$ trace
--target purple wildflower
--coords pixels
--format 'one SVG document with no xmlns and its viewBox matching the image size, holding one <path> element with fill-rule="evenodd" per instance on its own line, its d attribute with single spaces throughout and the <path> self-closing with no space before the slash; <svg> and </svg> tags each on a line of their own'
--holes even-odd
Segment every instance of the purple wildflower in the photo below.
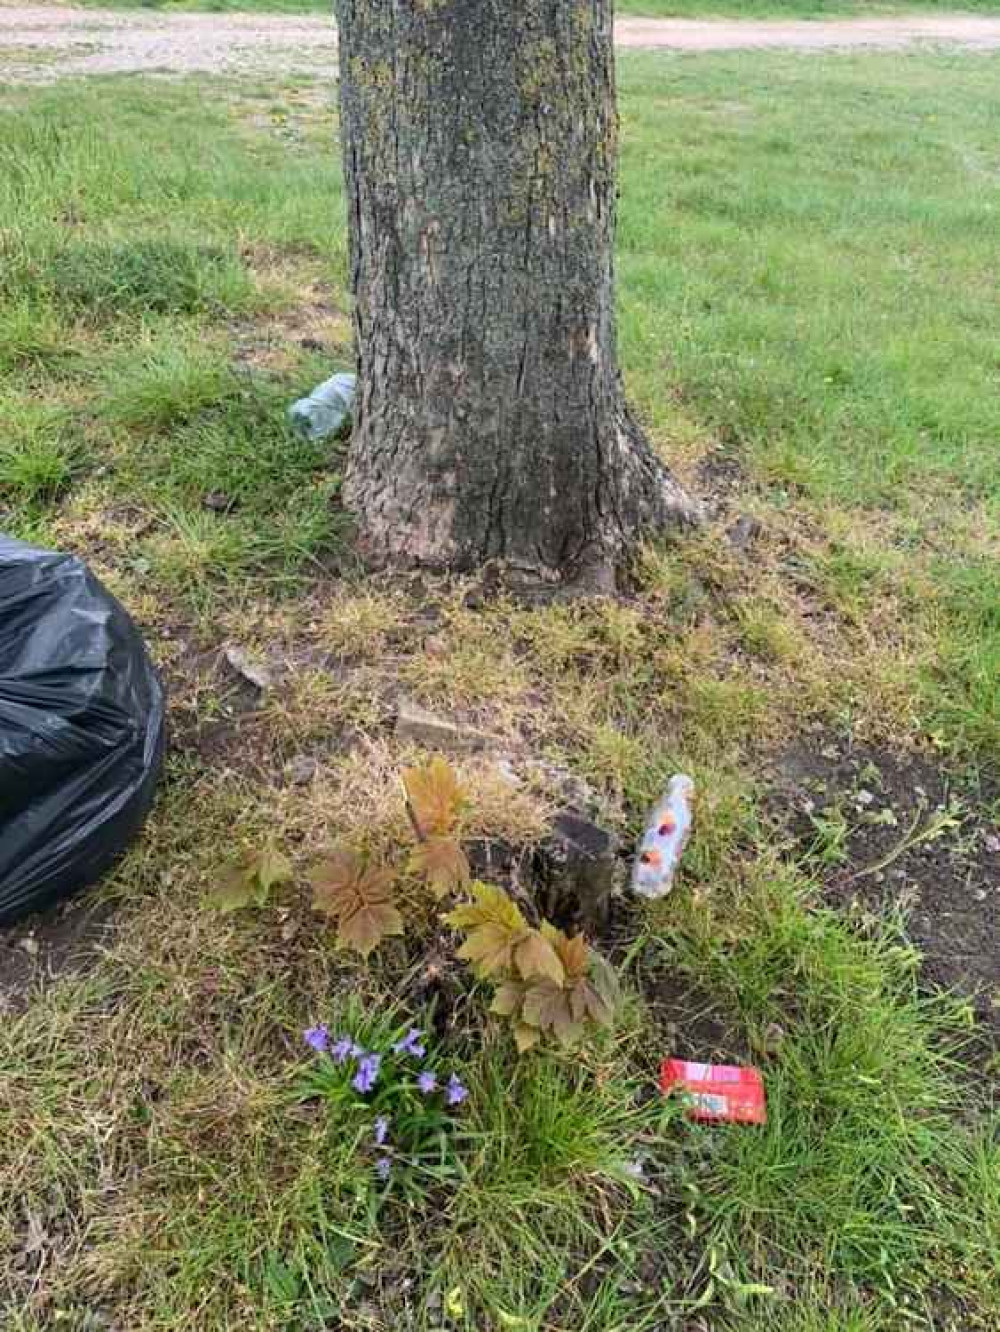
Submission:
<svg viewBox="0 0 1000 1332">
<path fill-rule="evenodd" d="M 303 1038 L 312 1049 L 318 1052 L 323 1052 L 328 1049 L 329 1033 L 325 1025 L 320 1024 L 304 1031 Z"/>
<path fill-rule="evenodd" d="M 380 1180 L 387 1181 L 391 1171 L 391 1160 L 387 1157 L 381 1157 L 376 1161 L 375 1168 L 377 1174 Z"/>
<path fill-rule="evenodd" d="M 378 1077 L 382 1057 L 376 1053 L 369 1054 L 363 1054 L 359 1061 L 357 1072 L 351 1083 L 359 1093 L 365 1094 L 371 1091 Z"/>
<path fill-rule="evenodd" d="M 437 1087 L 437 1079 L 436 1074 L 430 1071 L 425 1071 L 420 1073 L 417 1079 L 417 1085 L 421 1093 L 426 1096 L 434 1092 Z"/>
<path fill-rule="evenodd" d="M 339 1064 L 345 1063 L 349 1057 L 357 1057 L 363 1053 L 361 1047 L 356 1044 L 350 1036 L 345 1035 L 338 1038 L 335 1044 L 331 1047 L 330 1052 L 335 1061 Z"/>
<path fill-rule="evenodd" d="M 446 1094 L 447 1104 L 450 1106 L 456 1106 L 462 1103 L 468 1097 L 468 1090 L 460 1081 L 456 1075 L 452 1074 L 447 1085 Z"/>
<path fill-rule="evenodd" d="M 414 1028 L 409 1031 L 407 1035 L 393 1046 L 394 1053 L 410 1055 L 416 1058 L 423 1058 L 426 1053 L 426 1048 L 420 1043 L 421 1031 Z"/>
<path fill-rule="evenodd" d="M 374 1127 L 374 1140 L 377 1145 L 382 1146 L 385 1142 L 388 1132 L 389 1122 L 387 1116 L 380 1116 L 375 1120 Z"/>
</svg>

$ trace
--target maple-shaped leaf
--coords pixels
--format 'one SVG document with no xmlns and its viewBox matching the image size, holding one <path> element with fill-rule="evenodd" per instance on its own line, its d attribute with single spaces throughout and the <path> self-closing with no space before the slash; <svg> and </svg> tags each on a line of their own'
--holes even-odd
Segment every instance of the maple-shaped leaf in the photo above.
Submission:
<svg viewBox="0 0 1000 1332">
<path fill-rule="evenodd" d="M 527 987 L 522 1001 L 521 1016 L 524 1022 L 542 1031 L 550 1029 L 554 1023 L 556 1008 L 566 1005 L 566 996 L 562 987 L 550 981 L 541 980 Z"/>
<path fill-rule="evenodd" d="M 553 945 L 540 931 L 531 930 L 523 940 L 514 947 L 514 960 L 518 971 L 523 979 L 528 980 L 535 978 L 547 979 L 561 987 L 565 979 L 565 969 Z"/>
<path fill-rule="evenodd" d="M 384 937 L 403 933 L 404 924 L 393 897 L 394 874 L 389 869 L 366 864 L 357 853 L 349 849 L 336 849 L 313 869 L 310 876 L 313 886 L 313 908 L 334 919 L 338 926 L 338 942 L 367 956 Z"/>
<path fill-rule="evenodd" d="M 556 952 L 567 978 L 574 978 L 586 975 L 592 954 L 584 936 L 579 934 L 571 938 L 547 921 L 543 921 L 540 931 Z"/>
<path fill-rule="evenodd" d="M 479 975 L 487 976 L 510 971 L 513 967 L 514 950 L 521 936 L 500 925 L 487 924 L 478 927 L 472 931 L 466 941 L 457 951 L 457 956 L 471 963 Z"/>
<path fill-rule="evenodd" d="M 269 844 L 261 853 L 257 867 L 256 876 L 260 888 L 265 894 L 269 894 L 273 888 L 291 880 L 293 876 L 293 870 L 290 860 L 273 844 Z"/>
<path fill-rule="evenodd" d="M 341 918 L 338 930 L 338 941 L 342 946 L 353 948 L 366 958 L 384 937 L 402 935 L 404 928 L 404 922 L 398 910 L 389 903 L 370 903 L 360 907 L 348 916 Z"/>
<path fill-rule="evenodd" d="M 491 1005 L 491 1011 L 500 1016 L 507 1017 L 513 1017 L 519 1013 L 524 997 L 526 987 L 517 981 L 509 981 L 501 984 L 497 989 Z"/>
<path fill-rule="evenodd" d="M 471 879 L 471 870 L 467 859 L 459 843 L 453 838 L 435 835 L 420 843 L 415 847 L 410 859 L 410 868 L 425 877 L 432 892 L 438 900 L 464 887 Z"/>
<path fill-rule="evenodd" d="M 521 1021 L 541 1032 L 551 1031 L 564 1045 L 572 1045 L 581 1037 L 583 1029 L 581 1021 L 574 1018 L 570 1000 L 570 992 L 561 986 L 547 980 L 534 982 L 526 991 L 521 1008 Z"/>
<path fill-rule="evenodd" d="M 291 862 L 271 843 L 260 850 L 247 851 L 229 864 L 220 872 L 218 882 L 206 895 L 206 904 L 223 912 L 235 911 L 252 905 L 265 906 L 274 887 L 291 880 L 293 873 Z"/>
<path fill-rule="evenodd" d="M 540 1039 L 540 1032 L 535 1028 L 524 1023 L 517 1023 L 514 1028 L 514 1035 L 515 1043 L 518 1053 L 523 1053 L 537 1045 Z"/>
<path fill-rule="evenodd" d="M 425 766 L 403 770 L 402 777 L 410 816 L 419 840 L 447 836 L 453 833 L 466 801 L 465 793 L 452 766 L 440 755 Z"/>
<path fill-rule="evenodd" d="M 610 1026 L 614 1016 L 613 1007 L 603 997 L 589 978 L 584 977 L 574 981 L 568 993 L 570 1011 L 575 1022 L 589 1020 L 600 1026 Z"/>
<path fill-rule="evenodd" d="M 621 988 L 618 976 L 613 966 L 604 956 L 591 950 L 589 962 L 589 978 L 595 990 L 610 1012 L 617 1009 L 621 1001 Z"/>
<path fill-rule="evenodd" d="M 206 905 L 223 912 L 230 912 L 249 906 L 253 901 L 253 877 L 246 862 L 242 861 L 227 867 L 220 871 L 216 884 L 206 893 L 205 900 Z"/>
<path fill-rule="evenodd" d="M 458 951 L 458 956 L 471 962 L 479 974 L 483 976 L 512 971 L 514 967 L 515 951 L 533 932 L 518 908 L 501 888 L 475 882 L 471 887 L 474 899 L 455 908 L 444 918 L 451 926 L 468 932 L 468 938 Z"/>
<path fill-rule="evenodd" d="M 467 930 L 488 924 L 503 926 L 509 931 L 526 931 L 529 927 L 518 907 L 502 889 L 497 886 L 474 881 L 469 888 L 473 896 L 473 901 L 459 904 L 444 919 L 455 929 Z"/>
</svg>

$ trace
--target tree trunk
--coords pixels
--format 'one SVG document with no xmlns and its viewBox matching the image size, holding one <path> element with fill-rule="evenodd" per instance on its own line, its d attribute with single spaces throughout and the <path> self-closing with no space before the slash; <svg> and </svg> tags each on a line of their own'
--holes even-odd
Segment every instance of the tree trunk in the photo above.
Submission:
<svg viewBox="0 0 1000 1332">
<path fill-rule="evenodd" d="M 616 135 L 611 0 L 338 0 L 343 139 L 360 389 L 344 493 L 359 522 L 362 550 L 374 562 L 466 570 L 495 559 L 529 580 L 562 581 L 616 568 L 637 540 L 694 517 L 695 508 L 650 449 L 625 404 L 616 359 L 613 277 Z"/>
</svg>

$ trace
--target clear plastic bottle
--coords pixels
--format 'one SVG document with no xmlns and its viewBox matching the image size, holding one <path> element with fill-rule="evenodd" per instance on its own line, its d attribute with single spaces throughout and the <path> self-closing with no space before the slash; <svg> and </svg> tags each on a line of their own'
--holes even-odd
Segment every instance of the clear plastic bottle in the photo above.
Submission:
<svg viewBox="0 0 1000 1332">
<path fill-rule="evenodd" d="M 288 410 L 289 420 L 296 431 L 310 440 L 315 441 L 333 436 L 351 416 L 356 392 L 356 375 L 348 373 L 338 373 L 318 385 L 309 395 L 294 402 Z"/>
</svg>

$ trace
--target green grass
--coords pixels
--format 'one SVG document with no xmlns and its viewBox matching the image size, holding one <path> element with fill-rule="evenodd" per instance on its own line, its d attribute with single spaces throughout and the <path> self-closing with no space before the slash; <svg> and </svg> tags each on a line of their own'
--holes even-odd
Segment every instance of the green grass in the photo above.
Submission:
<svg viewBox="0 0 1000 1332">
<path fill-rule="evenodd" d="M 807 860 L 781 855 L 760 813 L 767 754 L 823 735 L 939 750 L 948 760 L 988 768 L 1000 752 L 996 342 L 998 57 L 755 56 L 630 56 L 621 61 L 624 162 L 619 258 L 622 346 L 629 387 L 655 439 L 693 485 L 704 466 L 717 478 L 724 512 L 702 537 L 647 554 L 631 601 L 529 610 L 503 602 L 472 612 L 458 586 L 355 580 L 339 495 L 342 449 L 295 440 L 283 422 L 286 404 L 350 354 L 341 191 L 324 89 L 124 80 L 7 91 L 0 143 L 0 528 L 83 553 L 135 612 L 171 685 L 174 750 L 151 826 L 105 890 L 119 904 L 114 934 L 81 975 L 42 985 L 0 1031 L 0 1176 L 0 1309 L 4 1328 L 264 1329 L 377 1328 L 625 1332 L 700 1325 L 724 1332 L 970 1332 L 999 1326 L 1000 1170 L 995 1122 L 972 1082 L 968 1004 L 921 989 L 918 957 L 891 922 L 859 924 L 822 905 L 821 877 L 839 866 L 844 838 L 829 814 Z M 467 764 L 476 832 L 516 843 L 537 834 L 567 772 L 627 839 L 670 771 L 693 770 L 703 795 L 680 891 L 644 917 L 631 912 L 621 950 L 629 999 L 615 1033 L 579 1058 L 517 1058 L 459 971 L 439 977 L 440 1042 L 469 1084 L 459 1180 L 403 1197 L 379 1192 L 352 1139 L 298 1098 L 304 1026 L 360 1009 L 428 1015 L 425 939 L 389 947 L 366 969 L 337 954 L 306 908 L 222 918 L 201 904 L 229 852 L 278 837 L 301 873 L 326 841 L 348 838 L 391 851 L 405 826 L 396 773 L 408 758 L 387 725 L 400 688 L 437 707 L 461 711 L 540 760 L 513 789 L 487 759 Z M 766 1073 L 771 1120 L 762 1131 L 691 1126 L 649 1093 L 657 1063 L 687 1028 L 659 995 L 663 978 L 698 990 L 730 1053 L 752 1052 Z M 235 641 L 269 659 L 282 681 L 249 713 L 219 652 Z M 758 516 L 763 532 L 748 558 L 732 553 L 722 532 L 738 510 Z M 285 764 L 304 751 L 320 764 L 310 787 L 289 784 Z"/>
<path fill-rule="evenodd" d="M 661 17 L 679 17 L 697 19 L 721 17 L 755 19 L 788 19 L 880 17 L 913 13 L 973 13 L 994 15 L 1000 12 L 996 0 L 932 0 L 626 0 L 618 5 L 618 13 L 638 16 Z"/>
</svg>

